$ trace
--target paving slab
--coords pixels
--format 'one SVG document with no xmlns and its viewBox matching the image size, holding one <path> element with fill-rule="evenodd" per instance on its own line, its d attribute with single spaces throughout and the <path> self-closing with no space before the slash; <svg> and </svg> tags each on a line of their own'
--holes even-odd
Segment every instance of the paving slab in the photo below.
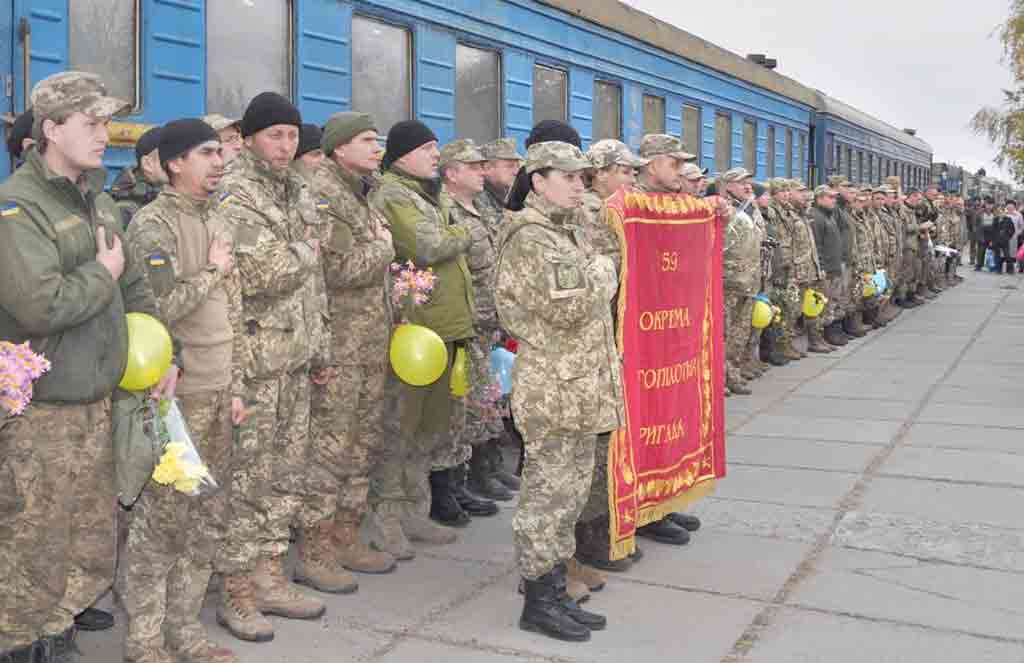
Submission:
<svg viewBox="0 0 1024 663">
<path fill-rule="evenodd" d="M 1020 429 L 1024 429 L 1024 414 L 1017 408 L 1012 408 L 944 403 L 932 403 L 924 408 L 917 420 L 926 423 L 944 423 L 989 426 Z"/>
<path fill-rule="evenodd" d="M 851 370 L 834 370 L 801 385 L 793 395 L 796 396 L 867 397 L 900 401 L 915 402 L 920 399 L 933 383 L 932 379 L 907 372 L 891 372 L 871 375 Z"/>
<path fill-rule="evenodd" d="M 702 530 L 711 530 L 764 538 L 774 538 L 808 542 L 816 540 L 830 529 L 835 519 L 835 511 L 829 508 L 819 508 L 708 498 L 692 506 L 689 510 L 702 519 Z"/>
<path fill-rule="evenodd" d="M 532 663 L 550 659 L 543 657 L 521 656 L 485 647 L 461 647 L 444 644 L 429 640 L 413 638 L 404 640 L 383 656 L 375 659 L 381 663 L 479 663 L 485 661 L 489 663 Z"/>
<path fill-rule="evenodd" d="M 883 476 L 901 476 L 995 485 L 1024 487 L 1024 454 L 1014 455 L 991 452 L 966 451 L 947 449 L 930 449 L 918 447 L 897 448 L 886 461 L 879 472 Z"/>
<path fill-rule="evenodd" d="M 767 632 L 762 636 L 753 652 L 742 660 L 747 663 L 948 663 L 1018 663 L 1024 659 L 1024 648 L 1019 644 L 995 641 L 991 639 L 919 628 L 799 610 L 788 609 L 783 611 Z"/>
<path fill-rule="evenodd" d="M 888 444 L 902 426 L 901 421 L 875 420 L 848 420 L 844 421 L 826 417 L 763 414 L 732 432 L 746 435 L 775 436 L 794 438 L 872 443 L 880 445 Z"/>
<path fill-rule="evenodd" d="M 770 410 L 770 414 L 803 417 L 818 417 L 842 419 L 904 421 L 909 415 L 914 403 L 904 401 L 872 399 L 863 396 L 851 397 L 834 397 L 807 395 L 793 395 Z"/>
<path fill-rule="evenodd" d="M 775 467 L 754 467 L 737 465 L 730 468 L 728 476 L 719 482 L 715 498 L 722 499 L 740 500 L 802 506 L 831 508 L 836 506 L 843 495 L 847 493 L 858 478 L 858 474 L 829 471 L 792 469 Z"/>
<path fill-rule="evenodd" d="M 999 452 L 1009 454 L 1024 454 L 1024 437 L 1018 429 L 988 427 L 971 424 L 956 425 L 944 424 L 915 423 L 909 430 L 903 444 L 915 447 L 947 448 Z"/>
<path fill-rule="evenodd" d="M 876 445 L 820 440 L 793 439 L 780 437 L 730 435 L 728 441 L 728 462 L 730 467 L 741 465 L 753 465 L 852 472 L 861 472 L 868 462 L 880 450 Z"/>
<path fill-rule="evenodd" d="M 953 404 L 979 406 L 991 406 L 1012 409 L 1021 405 L 1023 388 L 1011 388 L 1006 385 L 992 385 L 980 384 L 968 385 L 952 383 L 937 386 L 930 402 L 941 404 Z"/>
<path fill-rule="evenodd" d="M 1024 519 L 1020 507 L 1022 495 L 1020 489 L 902 478 L 878 477 L 872 481 L 865 492 L 862 510 L 901 514 L 948 523 L 982 523 L 1013 529 L 1024 529 Z"/>
</svg>

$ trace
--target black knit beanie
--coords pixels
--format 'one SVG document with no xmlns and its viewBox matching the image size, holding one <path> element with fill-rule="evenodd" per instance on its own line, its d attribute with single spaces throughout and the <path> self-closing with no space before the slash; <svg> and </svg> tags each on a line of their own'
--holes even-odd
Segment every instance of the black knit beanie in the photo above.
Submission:
<svg viewBox="0 0 1024 663">
<path fill-rule="evenodd" d="M 22 158 L 22 144 L 25 138 L 30 138 L 32 134 L 32 127 L 34 118 L 32 110 L 29 109 L 16 118 L 12 126 L 6 142 L 8 151 L 11 156 L 17 160 Z"/>
<path fill-rule="evenodd" d="M 158 152 L 161 163 L 165 163 L 185 154 L 190 150 L 199 145 L 208 141 L 220 141 L 219 136 L 205 121 L 195 118 L 176 120 L 164 125 L 159 137 Z"/>
<path fill-rule="evenodd" d="M 161 139 L 161 133 L 162 127 L 158 126 L 149 129 L 140 136 L 135 145 L 135 150 L 136 162 L 141 161 L 142 157 L 157 149 Z"/>
<path fill-rule="evenodd" d="M 429 142 L 438 140 L 433 131 L 423 123 L 416 120 L 409 120 L 397 123 L 388 131 L 386 150 L 382 162 L 382 169 L 386 170 L 396 161 L 402 157 Z"/>
<path fill-rule="evenodd" d="M 281 95 L 273 92 L 262 92 L 251 100 L 243 116 L 241 123 L 241 132 L 243 137 L 248 137 L 268 127 L 281 124 L 295 126 L 301 130 L 302 123 L 300 112 L 290 101 Z"/>
<path fill-rule="evenodd" d="M 294 158 L 297 159 L 303 155 L 314 150 L 321 149 L 322 130 L 317 125 L 309 123 L 303 123 L 300 129 L 299 145 Z"/>
<path fill-rule="evenodd" d="M 525 143 L 527 149 L 534 144 L 544 142 L 557 141 L 569 143 L 582 150 L 582 142 L 579 133 L 570 125 L 564 122 L 556 120 L 544 120 L 535 125 Z"/>
</svg>

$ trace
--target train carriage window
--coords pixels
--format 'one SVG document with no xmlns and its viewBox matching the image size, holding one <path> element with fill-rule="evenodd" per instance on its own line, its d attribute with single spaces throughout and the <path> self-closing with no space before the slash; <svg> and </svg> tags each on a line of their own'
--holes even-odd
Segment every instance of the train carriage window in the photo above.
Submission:
<svg viewBox="0 0 1024 663">
<path fill-rule="evenodd" d="M 600 80 L 594 82 L 593 136 L 594 140 L 611 139 L 620 139 L 622 135 L 622 91 L 620 85 Z"/>
<path fill-rule="evenodd" d="M 412 106 L 412 39 L 410 31 L 401 27 L 360 16 L 354 16 L 352 20 L 352 110 L 371 114 L 379 131 L 384 136 L 398 122 L 410 119 Z"/>
<path fill-rule="evenodd" d="M 698 164 L 701 160 L 701 138 L 702 134 L 701 113 L 701 108 L 690 105 L 683 105 L 683 134 L 682 138 L 685 152 L 696 155 L 698 159 Z"/>
<path fill-rule="evenodd" d="M 844 157 L 846 152 L 841 145 L 837 143 L 836 145 L 835 166 L 835 172 L 840 175 L 845 173 L 846 167 Z"/>
<path fill-rule="evenodd" d="M 757 168 L 757 156 L 756 123 L 749 120 L 744 120 L 743 134 L 744 144 L 744 166 L 748 171 L 756 176 Z"/>
<path fill-rule="evenodd" d="M 792 129 L 786 129 L 785 146 L 785 156 L 786 160 L 785 171 L 787 178 L 793 178 L 793 133 Z"/>
<path fill-rule="evenodd" d="M 241 117 L 249 101 L 256 95 L 265 91 L 273 91 L 291 97 L 291 2 L 284 0 L 254 3 L 243 0 L 219 0 L 206 3 L 207 67 L 207 110 L 233 117 Z"/>
<path fill-rule="evenodd" d="M 807 177 L 807 137 L 805 133 L 800 133 L 798 146 L 799 152 L 799 162 L 800 172 L 798 178 L 804 182 Z"/>
<path fill-rule="evenodd" d="M 731 168 L 732 148 L 732 119 L 730 115 L 718 113 L 715 118 L 715 170 L 720 174 L 726 172 Z"/>
<path fill-rule="evenodd" d="M 131 101 L 133 108 L 139 107 L 138 82 L 138 54 L 139 50 L 138 11 L 139 0 L 79 0 L 69 3 L 69 68 L 94 73 L 102 78 L 112 96 Z"/>
<path fill-rule="evenodd" d="M 544 120 L 554 120 L 567 121 L 567 72 L 536 64 L 533 75 L 533 120 L 535 124 Z"/>
<path fill-rule="evenodd" d="M 858 151 L 857 156 L 857 160 L 855 178 L 854 182 L 859 183 L 863 182 L 864 178 L 864 155 L 863 151 Z"/>
<path fill-rule="evenodd" d="M 500 123 L 500 73 L 499 56 L 497 52 L 458 44 L 456 48 L 456 133 L 461 138 L 470 138 L 482 144 L 501 136 Z"/>
<path fill-rule="evenodd" d="M 851 147 L 847 146 L 845 149 L 845 169 L 841 174 L 848 178 L 852 178 L 853 162 L 853 152 Z"/>
<path fill-rule="evenodd" d="M 651 95 L 643 95 L 643 125 L 645 134 L 664 134 L 666 117 L 665 110 L 665 102 L 664 98 Z"/>
<path fill-rule="evenodd" d="M 767 154 L 766 158 L 767 162 L 767 177 L 772 178 L 776 177 L 776 163 L 775 126 L 769 126 L 767 132 Z"/>
</svg>

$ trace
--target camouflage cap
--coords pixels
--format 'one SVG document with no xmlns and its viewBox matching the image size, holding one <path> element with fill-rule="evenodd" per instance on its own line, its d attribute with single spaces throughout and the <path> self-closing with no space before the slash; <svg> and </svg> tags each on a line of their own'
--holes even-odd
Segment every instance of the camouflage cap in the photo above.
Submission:
<svg viewBox="0 0 1024 663">
<path fill-rule="evenodd" d="M 814 190 L 814 194 L 815 198 L 822 196 L 836 196 L 837 192 L 832 188 L 828 185 L 818 185 Z"/>
<path fill-rule="evenodd" d="M 595 142 L 586 153 L 594 168 L 601 169 L 614 165 L 628 166 L 636 168 L 644 165 L 649 161 L 635 156 L 625 143 L 613 139 L 605 139 Z"/>
<path fill-rule="evenodd" d="M 872 194 L 878 194 L 887 195 L 894 192 L 890 187 L 884 186 L 879 186 L 872 189 Z"/>
<path fill-rule="evenodd" d="M 216 131 L 220 131 L 227 128 L 237 126 L 240 124 L 240 119 L 231 119 L 219 114 L 207 114 L 200 119 Z"/>
<path fill-rule="evenodd" d="M 439 167 L 444 167 L 454 162 L 469 163 L 480 163 L 488 160 L 487 159 L 472 139 L 460 139 L 451 142 L 444 146 L 440 152 Z"/>
<path fill-rule="evenodd" d="M 801 180 L 797 179 L 790 179 L 789 181 L 791 184 L 793 191 L 807 191 L 808 189 L 807 185 Z"/>
<path fill-rule="evenodd" d="M 719 177 L 725 183 L 733 183 L 742 181 L 751 178 L 752 175 L 749 171 L 742 167 L 739 167 L 728 170 Z"/>
<path fill-rule="evenodd" d="M 773 194 L 791 191 L 793 188 L 792 182 L 784 178 L 773 178 L 768 181 L 769 192 Z"/>
<path fill-rule="evenodd" d="M 890 185 L 894 187 L 899 187 L 901 181 L 899 175 L 893 175 L 885 177 L 885 183 Z"/>
<path fill-rule="evenodd" d="M 682 143 L 679 139 L 667 134 L 647 134 L 642 139 L 639 152 L 641 158 L 648 160 L 656 156 L 665 155 L 686 161 L 696 159 L 695 155 L 689 153 L 684 151 Z"/>
<path fill-rule="evenodd" d="M 571 144 L 558 141 L 549 141 L 532 144 L 527 153 L 525 167 L 528 174 L 544 168 L 552 168 L 569 172 L 573 172 L 588 169 L 593 167 L 591 163 L 580 150 Z"/>
<path fill-rule="evenodd" d="M 32 90 L 30 99 L 35 118 L 34 125 L 37 130 L 45 119 L 52 119 L 75 112 L 81 112 L 92 117 L 107 118 L 131 109 L 131 104 L 127 101 L 108 96 L 106 87 L 98 75 L 86 72 L 74 71 L 65 71 L 50 76 L 38 82 Z"/>
<path fill-rule="evenodd" d="M 706 177 L 707 169 L 702 169 L 694 163 L 688 163 L 683 166 L 681 173 L 683 178 L 691 181 L 700 179 Z"/>
<path fill-rule="evenodd" d="M 835 188 L 845 186 L 849 186 L 850 184 L 849 180 L 845 176 L 839 175 L 835 175 L 827 178 L 827 182 L 828 186 Z"/>
<path fill-rule="evenodd" d="M 523 156 L 518 153 L 516 149 L 516 141 L 512 138 L 499 138 L 483 145 L 480 149 L 484 156 L 488 160 L 512 160 L 523 161 Z"/>
</svg>

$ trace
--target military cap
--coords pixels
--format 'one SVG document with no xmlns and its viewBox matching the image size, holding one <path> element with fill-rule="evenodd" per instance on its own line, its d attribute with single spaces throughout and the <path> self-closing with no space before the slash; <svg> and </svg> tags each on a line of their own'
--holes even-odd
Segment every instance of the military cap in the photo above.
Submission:
<svg viewBox="0 0 1024 663">
<path fill-rule="evenodd" d="M 591 163 L 579 149 L 570 144 L 558 141 L 549 141 L 532 144 L 527 153 L 525 166 L 527 174 L 546 168 L 551 168 L 571 172 L 592 168 Z"/>
<path fill-rule="evenodd" d="M 768 185 L 770 193 L 773 194 L 790 191 L 793 187 L 792 183 L 788 180 L 784 178 L 773 178 L 769 180 Z"/>
<path fill-rule="evenodd" d="M 627 145 L 618 140 L 610 139 L 603 139 L 593 144 L 585 155 L 592 163 L 594 168 L 601 169 L 614 165 L 630 166 L 635 168 L 647 164 L 648 160 L 640 159 L 634 155 Z"/>
<path fill-rule="evenodd" d="M 898 188 L 900 184 L 900 177 L 896 175 L 887 176 L 884 181 L 895 188 Z"/>
<path fill-rule="evenodd" d="M 686 163 L 682 170 L 682 177 L 688 180 L 697 180 L 705 177 L 707 173 L 707 169 L 702 169 L 694 163 Z"/>
<path fill-rule="evenodd" d="M 523 157 L 517 152 L 515 139 L 509 138 L 501 138 L 488 142 L 479 148 L 487 160 L 513 160 L 522 161 Z"/>
<path fill-rule="evenodd" d="M 161 138 L 162 126 L 157 126 L 149 129 L 140 136 L 135 145 L 135 152 L 136 160 L 139 161 L 145 156 L 158 148 Z"/>
<path fill-rule="evenodd" d="M 739 167 L 728 170 L 719 177 L 725 183 L 730 183 L 739 182 L 751 178 L 752 174 L 743 167 Z"/>
<path fill-rule="evenodd" d="M 444 146 L 440 152 L 439 167 L 444 167 L 454 162 L 469 163 L 478 163 L 488 161 L 479 148 L 472 139 L 460 139 L 451 142 Z"/>
<path fill-rule="evenodd" d="M 792 186 L 792 190 L 797 191 L 804 191 L 809 190 L 807 186 L 802 180 L 796 179 L 791 179 L 790 182 Z"/>
<path fill-rule="evenodd" d="M 230 127 L 238 127 L 240 123 L 239 119 L 228 118 L 222 115 L 214 113 L 203 116 L 201 119 L 217 132 Z"/>
<path fill-rule="evenodd" d="M 131 109 L 130 102 L 106 95 L 108 90 L 98 75 L 79 71 L 64 71 L 50 76 L 38 82 L 31 92 L 31 104 L 34 115 L 34 135 L 39 135 L 43 120 L 56 118 L 78 112 L 97 118 L 107 118 Z"/>
<path fill-rule="evenodd" d="M 753 193 L 755 198 L 758 198 L 767 193 L 768 191 L 767 187 L 763 184 L 758 182 L 753 182 L 752 185 Z"/>
<path fill-rule="evenodd" d="M 836 196 L 837 194 L 835 190 L 828 185 L 818 185 L 814 190 L 814 195 L 816 198 L 820 196 Z"/>
<path fill-rule="evenodd" d="M 904 193 L 908 195 L 916 193 L 922 193 L 921 189 L 915 187 L 911 187 L 911 188 L 906 189 Z"/>
<path fill-rule="evenodd" d="M 682 142 L 673 136 L 665 134 L 648 134 L 643 137 L 641 143 L 639 153 L 642 159 L 650 159 L 656 156 L 665 155 L 684 160 L 692 160 L 696 158 L 695 155 L 686 152 L 683 148 Z"/>
<path fill-rule="evenodd" d="M 849 186 L 850 184 L 849 180 L 845 176 L 839 175 L 835 175 L 827 178 L 827 182 L 828 186 L 835 188 L 845 186 Z"/>
</svg>

